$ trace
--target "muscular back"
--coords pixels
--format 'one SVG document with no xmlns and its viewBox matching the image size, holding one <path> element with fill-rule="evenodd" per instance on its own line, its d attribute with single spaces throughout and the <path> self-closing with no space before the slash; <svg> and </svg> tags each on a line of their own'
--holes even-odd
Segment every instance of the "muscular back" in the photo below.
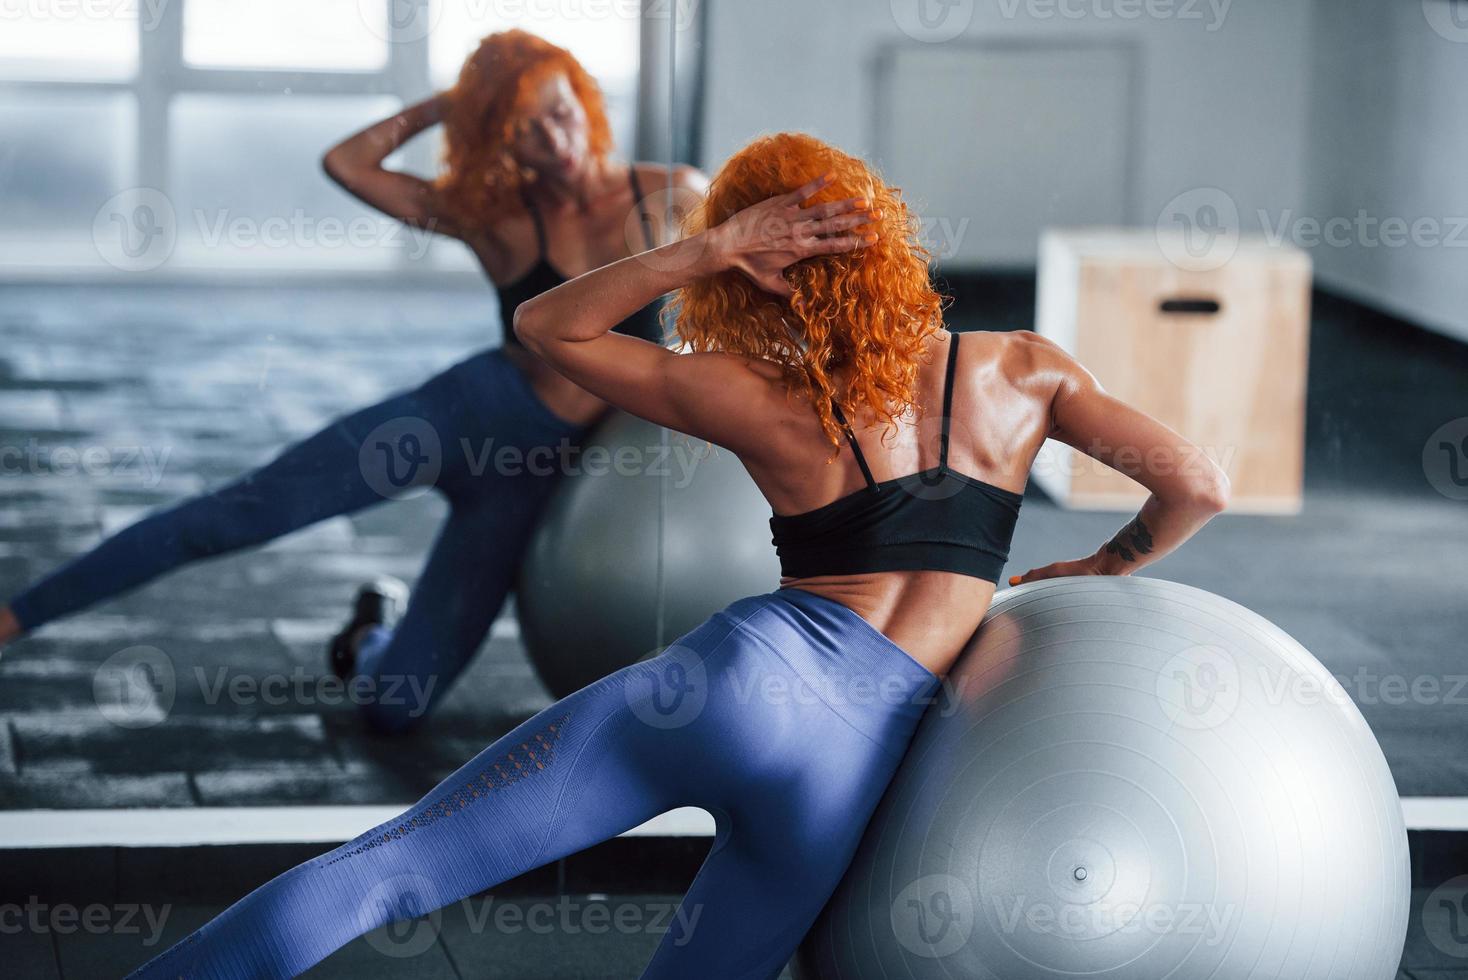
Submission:
<svg viewBox="0 0 1468 980">
<path fill-rule="evenodd" d="M 1014 492 L 1023 492 L 1034 457 L 1052 428 L 1052 404 L 1066 377 L 1052 345 L 1029 332 L 965 334 L 955 372 L 949 467 L 958 472 Z M 945 673 L 985 613 L 996 587 L 985 580 L 946 572 L 908 571 L 805 578 L 784 583 L 822 594 L 855 610 L 936 674 Z M 776 411 L 768 453 L 744 453 L 744 463 L 778 514 L 804 513 L 861 490 L 866 482 L 852 452 L 843 443 L 835 457 L 813 410 L 799 400 L 785 399 L 785 412 Z M 935 334 L 919 375 L 917 408 L 906 415 L 894 431 L 852 421 L 874 478 L 880 482 L 931 468 L 938 462 L 946 362 L 952 334 Z"/>
<path fill-rule="evenodd" d="M 1023 492 L 1032 461 L 1051 428 L 1051 407 L 1065 374 L 1052 360 L 1054 347 L 1030 332 L 965 334 L 960 346 L 954 388 L 949 467 L 962 473 L 1014 492 Z M 737 447 L 742 459 L 778 514 L 791 514 L 811 510 L 861 488 L 865 482 L 852 452 L 843 444 L 833 451 L 811 406 L 797 398 L 788 398 L 775 380 L 777 372 L 768 370 L 772 383 L 769 412 L 773 417 L 765 446 Z M 952 335 L 945 332 L 934 335 L 919 373 L 917 408 L 903 417 L 896 431 L 873 426 L 871 419 L 852 419 L 853 428 L 876 480 L 882 481 L 933 467 L 938 459 L 946 360 Z"/>
<path fill-rule="evenodd" d="M 834 452 L 815 409 L 787 392 L 782 367 L 728 351 L 677 353 L 610 332 L 615 323 L 656 295 L 706 277 L 736 270 L 779 302 L 796 296 L 784 271 L 804 259 L 867 247 L 878 238 L 853 231 L 872 218 L 862 197 L 805 206 L 833 178 L 829 175 L 748 206 L 684 244 L 695 259 L 678 262 L 670 248 L 605 267 L 521 305 L 514 320 L 520 338 L 567 377 L 635 414 L 735 451 L 778 515 L 789 517 L 828 505 L 860 489 L 865 482 L 853 452 L 839 442 Z M 1189 441 L 1148 415 L 1108 395 L 1087 371 L 1055 345 L 1032 334 L 968 334 L 955 365 L 950 470 L 1012 493 L 1023 490 L 1031 466 L 1046 437 L 1070 444 L 1142 484 L 1151 494 L 1133 521 L 1093 555 L 1028 571 L 1025 578 L 1088 574 L 1128 574 L 1175 549 L 1225 506 L 1229 486 L 1223 472 Z M 848 605 L 936 674 L 946 672 L 981 619 L 996 585 L 974 571 L 885 572 L 805 578 L 793 583 Z M 945 376 L 952 335 L 940 330 L 919 357 L 915 405 L 892 426 L 875 426 L 870 418 L 851 419 L 876 482 L 919 472 L 937 464 Z"/>
</svg>

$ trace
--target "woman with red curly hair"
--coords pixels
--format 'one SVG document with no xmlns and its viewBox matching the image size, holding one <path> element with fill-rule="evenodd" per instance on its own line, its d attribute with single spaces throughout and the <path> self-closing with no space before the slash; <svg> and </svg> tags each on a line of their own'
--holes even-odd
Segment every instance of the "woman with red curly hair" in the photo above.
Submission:
<svg viewBox="0 0 1468 980">
<path fill-rule="evenodd" d="M 861 162 L 809 136 L 784 134 L 757 141 L 730 160 L 714 180 L 693 236 L 581 276 L 519 307 L 514 324 L 523 341 L 567 378 L 626 410 L 735 451 L 768 499 L 784 576 L 778 591 L 737 601 L 655 657 L 626 668 L 554 704 L 484 751 L 409 812 L 260 888 L 148 967 L 144 976 L 270 977 L 300 971 L 365 929 L 418 915 L 607 838 L 676 806 L 701 806 L 718 821 L 715 842 L 643 978 L 773 978 L 781 971 L 838 882 L 923 713 L 988 607 L 1005 561 L 1030 466 L 1046 437 L 1068 441 L 1129 474 L 1153 491 L 1137 519 L 1093 555 L 1025 575 L 1127 574 L 1176 548 L 1223 507 L 1228 487 L 1221 471 L 1162 464 L 1199 457 L 1181 436 L 1104 393 L 1089 374 L 1055 346 L 1029 333 L 958 335 L 945 330 L 914 220 L 899 195 Z M 621 318 L 676 289 L 685 353 L 611 332 Z"/>
<path fill-rule="evenodd" d="M 455 87 L 354 135 L 326 153 L 324 167 L 344 188 L 395 219 L 458 239 L 471 250 L 498 291 L 505 348 L 485 350 L 411 390 L 344 417 L 240 480 L 143 519 L 25 591 L 0 611 L 0 643 L 197 560 L 260 544 L 310 524 L 432 486 L 446 497 L 451 510 L 405 609 L 406 587 L 387 578 L 362 588 L 353 615 L 329 646 L 331 668 L 353 684 L 368 723 L 381 732 L 400 732 L 420 723 L 482 643 L 514 579 L 536 518 L 550 497 L 562 444 L 576 441 L 607 405 L 563 378 L 515 343 L 509 320 L 517 304 L 599 265 L 654 245 L 642 190 L 669 182 L 667 167 L 613 161 L 610 131 L 598 86 L 570 53 L 522 30 L 487 36 L 465 63 Z M 385 168 L 384 159 L 413 136 L 441 121 L 446 129 L 445 171 L 434 183 Z M 616 330 L 650 341 L 662 339 L 656 300 L 621 318 Z M 517 449 L 526 465 L 487 471 L 473 459 L 488 447 Z M 706 183 L 697 171 L 682 166 L 671 174 L 676 186 L 695 193 Z"/>
</svg>

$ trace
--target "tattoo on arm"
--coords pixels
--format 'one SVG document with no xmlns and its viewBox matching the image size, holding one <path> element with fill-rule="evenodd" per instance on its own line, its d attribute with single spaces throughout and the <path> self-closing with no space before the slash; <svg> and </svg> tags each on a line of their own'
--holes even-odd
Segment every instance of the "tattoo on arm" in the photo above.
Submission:
<svg viewBox="0 0 1468 980">
<path fill-rule="evenodd" d="M 1152 535 L 1139 515 L 1118 532 L 1104 548 L 1106 553 L 1119 557 L 1122 561 L 1130 563 L 1137 561 L 1137 554 L 1145 555 L 1153 552 L 1154 544 Z"/>
</svg>

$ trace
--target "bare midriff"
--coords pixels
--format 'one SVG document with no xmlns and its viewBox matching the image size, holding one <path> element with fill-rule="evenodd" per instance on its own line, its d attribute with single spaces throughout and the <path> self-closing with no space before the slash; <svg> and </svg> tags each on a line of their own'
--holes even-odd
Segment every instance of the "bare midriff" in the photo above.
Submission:
<svg viewBox="0 0 1468 980">
<path fill-rule="evenodd" d="M 935 675 L 945 676 L 966 646 L 986 612 L 996 589 L 995 584 L 975 577 L 940 571 L 904 571 L 781 580 L 782 587 L 798 588 L 832 600 L 850 608 Z"/>
<path fill-rule="evenodd" d="M 506 358 L 522 372 L 539 398 L 555 416 L 579 426 L 585 426 L 596 421 L 609 410 L 609 404 L 579 387 L 556 372 L 533 354 L 521 347 L 507 344 L 503 349 Z"/>
</svg>

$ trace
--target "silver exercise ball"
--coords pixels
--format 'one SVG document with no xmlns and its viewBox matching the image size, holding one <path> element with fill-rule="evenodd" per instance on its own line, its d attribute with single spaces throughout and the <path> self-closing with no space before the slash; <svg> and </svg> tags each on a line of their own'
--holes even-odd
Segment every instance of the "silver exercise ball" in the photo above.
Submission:
<svg viewBox="0 0 1468 980">
<path fill-rule="evenodd" d="M 1269 621 L 1230 601 L 1184 585 L 1140 578 L 1063 578 L 1002 592 L 928 712 L 847 873 L 801 949 L 798 975 L 808 980 L 1061 980 L 1195 980 L 1393 980 L 1407 929 L 1410 874 L 1405 826 L 1394 782 L 1376 740 L 1344 690 L 1313 656 Z"/>
<path fill-rule="evenodd" d="M 629 415 L 615 412 L 584 441 L 532 540 L 515 589 L 522 639 L 542 681 L 560 698 L 654 652 L 735 600 L 778 587 L 779 567 L 771 545 L 770 508 L 734 454 L 675 432 L 667 433 L 667 454 L 660 449 L 661 428 Z M 659 597 L 657 566 L 660 545 L 663 559 L 663 590 Z M 660 496 L 665 500 L 659 540 Z"/>
</svg>

